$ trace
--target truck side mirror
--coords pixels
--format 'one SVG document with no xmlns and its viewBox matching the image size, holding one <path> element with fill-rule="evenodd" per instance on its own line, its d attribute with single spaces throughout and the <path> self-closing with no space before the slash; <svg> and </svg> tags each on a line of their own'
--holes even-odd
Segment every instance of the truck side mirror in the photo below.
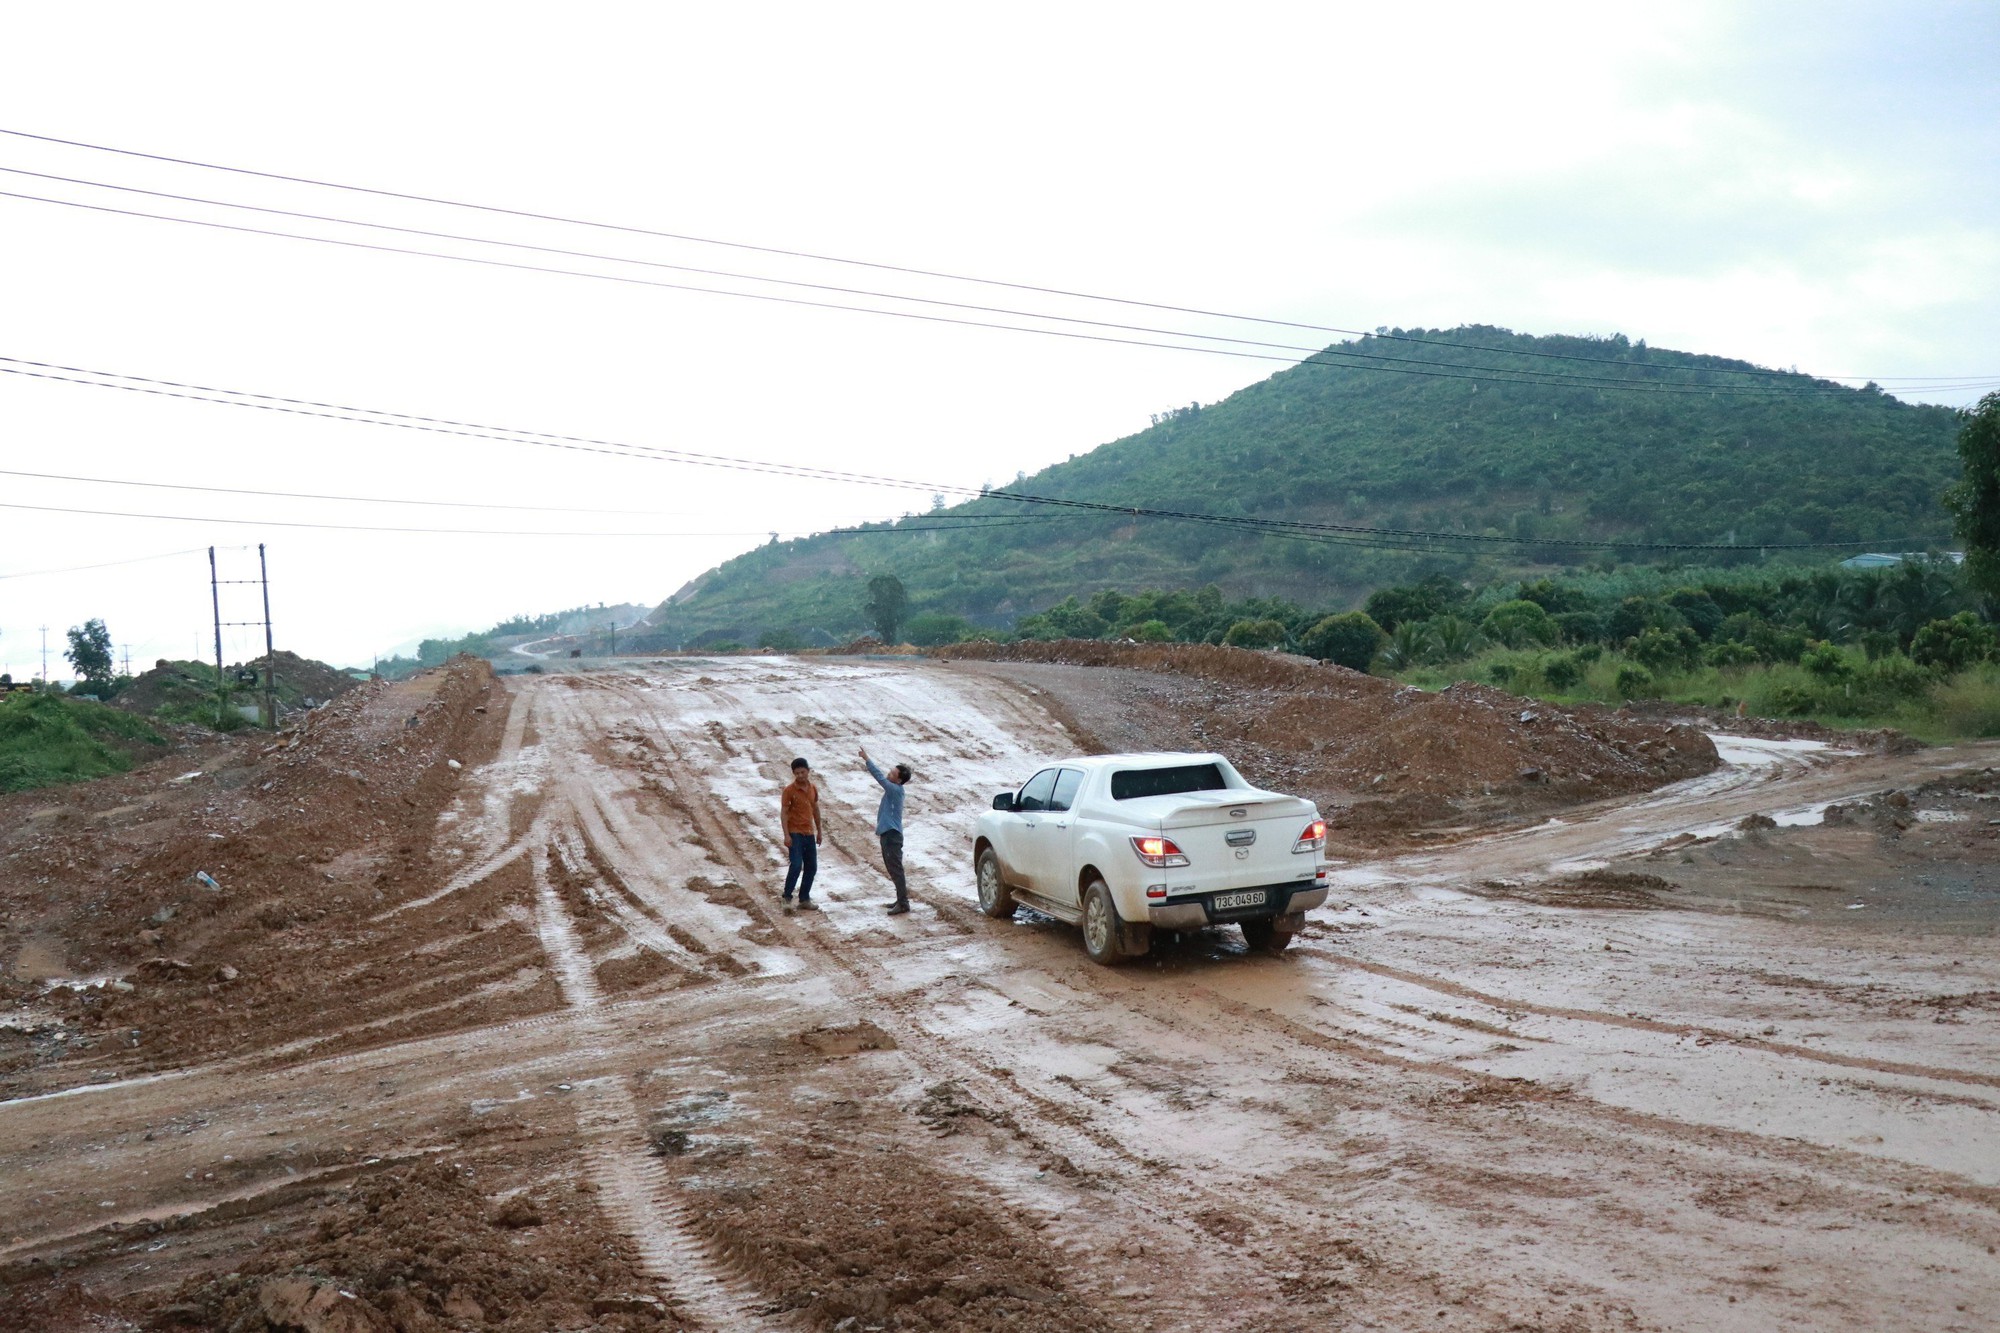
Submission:
<svg viewBox="0 0 2000 1333">
<path fill-rule="evenodd" d="M 991 808 L 1012 813 L 1015 809 L 1015 803 L 1014 792 L 1004 792 L 994 796 Z"/>
</svg>

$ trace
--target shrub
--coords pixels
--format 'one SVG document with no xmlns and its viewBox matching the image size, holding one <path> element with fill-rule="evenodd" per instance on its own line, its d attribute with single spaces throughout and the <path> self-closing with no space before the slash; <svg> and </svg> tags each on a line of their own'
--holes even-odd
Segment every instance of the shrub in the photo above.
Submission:
<svg viewBox="0 0 2000 1333">
<path fill-rule="evenodd" d="M 976 627 L 965 617 L 954 614 L 935 612 L 924 612 L 910 617 L 904 628 L 904 634 L 910 643 L 917 646 L 933 646 L 960 642 L 973 633 Z"/>
<path fill-rule="evenodd" d="M 1819 711 L 1820 693 L 1806 684 L 1791 683 L 1778 686 L 1772 695 L 1772 705 L 1777 712 L 1786 716 L 1801 716 Z"/>
<path fill-rule="evenodd" d="M 1867 695 L 1886 702 L 1920 698 L 1932 689 L 1937 679 L 1937 673 L 1896 652 L 1868 664 L 1860 673 L 1861 683 Z"/>
<path fill-rule="evenodd" d="M 1532 601 L 1518 599 L 1500 603 L 1487 616 L 1481 626 L 1481 632 L 1491 639 L 1511 647 L 1548 646 L 1555 642 L 1559 633 L 1557 625 L 1540 605 Z"/>
<path fill-rule="evenodd" d="M 1376 656 L 1389 642 L 1389 638 L 1375 621 L 1364 612 L 1350 611 L 1325 617 L 1306 631 L 1301 640 L 1301 646 L 1307 654 L 1322 660 L 1329 660 L 1356 670 L 1366 671 Z"/>
<path fill-rule="evenodd" d="M 1258 619 L 1254 620 L 1240 620 L 1230 626 L 1222 641 L 1225 645 L 1256 649 L 1273 648 L 1285 642 L 1288 636 L 1283 624 L 1275 619 Z"/>
<path fill-rule="evenodd" d="M 1932 696 L 1932 702 L 1941 725 L 1954 735 L 1979 738 L 2000 737 L 2000 668 L 1988 665 L 1965 672 L 1937 687 Z"/>
<path fill-rule="evenodd" d="M 1817 680 L 1827 683 L 1836 683 L 1852 679 L 1855 673 L 1845 654 L 1833 644 L 1815 643 L 1800 659 L 1800 665 Z"/>
<path fill-rule="evenodd" d="M 1455 615 L 1444 615 L 1427 622 L 1425 626 L 1437 659 L 1442 662 L 1452 662 L 1470 656 L 1480 648 L 1480 634 L 1469 621 Z"/>
<path fill-rule="evenodd" d="M 1127 632 L 1129 637 L 1139 642 L 1167 642 L 1172 640 L 1173 632 L 1165 622 L 1157 619 L 1151 619 L 1132 625 Z"/>
<path fill-rule="evenodd" d="M 1648 627 L 1635 637 L 1629 649 L 1632 656 L 1643 665 L 1656 672 L 1688 668 L 1698 658 L 1701 647 L 1699 638 L 1690 627 L 1684 625 L 1670 629 L 1658 626 Z"/>
<path fill-rule="evenodd" d="M 1961 612 L 1947 619 L 1934 619 L 1917 630 L 1910 648 L 1910 657 L 1918 664 L 1950 671 L 1960 671 L 1984 661 L 1996 660 L 1996 633 L 1994 627 L 1980 623 L 1971 612 Z"/>
<path fill-rule="evenodd" d="M 1426 624 L 1405 622 L 1396 626 L 1379 656 L 1382 665 L 1389 671 L 1402 671 L 1421 664 L 1435 654 L 1435 644 Z"/>
<path fill-rule="evenodd" d="M 1583 668 L 1573 655 L 1558 655 L 1545 662 L 1542 667 L 1542 675 L 1551 688 L 1566 692 L 1575 688 L 1583 679 Z"/>
<path fill-rule="evenodd" d="M 1628 699 L 1650 697 L 1655 687 L 1655 680 L 1651 672 L 1640 666 L 1629 664 L 1619 667 L 1613 685 L 1620 696 Z"/>
<path fill-rule="evenodd" d="M 1723 640 L 1710 644 L 1703 655 L 1707 665 L 1718 668 L 1728 668 L 1748 666 L 1757 663 L 1760 659 L 1756 650 L 1746 643 Z"/>
<path fill-rule="evenodd" d="M 1604 618 L 1593 611 L 1573 611 L 1552 614 L 1562 641 L 1574 644 L 1593 643 L 1604 636 Z"/>
<path fill-rule="evenodd" d="M 1579 644 L 1572 654 L 1576 661 L 1586 666 L 1595 663 L 1601 659 L 1604 650 L 1602 645 L 1594 642 Z"/>
<path fill-rule="evenodd" d="M 1516 668 L 1512 664 L 1503 661 L 1490 664 L 1487 669 L 1487 675 L 1490 682 L 1498 686 L 1505 687 L 1512 683 L 1516 674 Z"/>
</svg>

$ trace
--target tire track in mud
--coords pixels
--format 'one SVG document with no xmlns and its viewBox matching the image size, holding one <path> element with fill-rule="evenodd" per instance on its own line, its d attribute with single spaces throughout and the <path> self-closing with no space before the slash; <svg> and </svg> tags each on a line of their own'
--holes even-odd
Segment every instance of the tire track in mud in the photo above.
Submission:
<svg viewBox="0 0 2000 1333">
<path fill-rule="evenodd" d="M 1037 1218 L 1060 1252 L 1078 1257 L 1078 1268 L 1068 1276 L 1111 1306 L 1174 1327 L 1216 1326 L 1214 1287 L 1238 1285 L 1246 1263 L 1275 1275 L 1262 1253 L 1229 1243 L 1214 1230 L 1214 1218 L 1253 1218 L 1270 1234 L 1281 1235 L 1298 1221 L 1193 1180 L 1147 1157 L 1098 1123 L 1105 1108 L 1073 1088 L 1032 1090 L 994 1061 L 956 1049 L 909 1012 L 920 1004 L 865 947 L 842 947 L 753 894 L 750 907 L 819 973 L 833 972 L 837 994 L 890 1030 L 904 1055 L 929 1079 L 959 1087 L 987 1109 L 987 1119 L 1064 1172 L 1075 1171 L 1089 1184 L 1108 1182 L 1103 1189 L 1060 1201 L 986 1163 L 961 1160 L 960 1166 L 1021 1211 Z M 730 818 L 715 815 L 705 788 L 682 794 L 682 802 L 718 847 L 729 847 L 742 871 L 764 844 L 742 829 L 744 815 L 720 801 Z M 1107 1237 L 1118 1234 L 1141 1239 L 1147 1253 L 1172 1255 L 1170 1291 L 1134 1289 L 1127 1277 L 1134 1265 L 1104 1255 Z M 971 906 L 912 885 L 912 898 L 936 909 L 939 927 L 917 927 L 935 948 L 951 947 L 985 921 Z M 713 740 L 708 730 L 678 732 L 655 714 L 656 735 L 674 759 L 673 773 L 700 774 L 707 766 L 685 746 Z M 835 857 L 861 876 L 873 872 L 847 850 L 836 846 Z M 773 729 L 754 723 L 738 732 L 765 743 L 779 739 Z M 1437 1296 L 1429 1284 L 1418 1282 L 1425 1303 Z M 1287 1252 L 1275 1261 L 1295 1265 L 1300 1256 Z M 1182 1280 L 1206 1270 L 1208 1283 Z M 917 919 L 905 916 L 901 934 Z"/>
<path fill-rule="evenodd" d="M 1449 996 L 1469 1000 L 1502 1012 L 1512 1011 L 1667 1035 L 1693 1035 L 1795 1059 L 1878 1073 L 2000 1089 L 2000 1075 L 1844 1055 L 1692 1023 L 1675 1023 L 1596 1010 L 1546 1005 L 1532 1001 L 1494 995 L 1446 979 L 1353 958 L 1308 946 L 1299 952 L 1340 967 L 1350 968 Z"/>
<path fill-rule="evenodd" d="M 676 1305 L 710 1328 L 726 1330 L 763 1325 L 764 1302 L 711 1259 L 695 1232 L 679 1190 L 648 1157 L 643 1125 L 623 1072 L 618 1072 L 574 1085 L 579 1133 L 585 1140 L 584 1154 L 607 1214 L 638 1247 L 646 1270 L 670 1292 Z M 534 854 L 538 926 L 552 966 L 561 983 L 566 1004 L 578 1014 L 581 1034 L 610 1046 L 621 1044 L 617 1032 L 602 1021 L 602 1001 L 591 960 L 583 949 L 570 916 L 550 878 L 544 852 Z"/>
<path fill-rule="evenodd" d="M 768 894 L 751 893 L 745 907 L 815 972 L 831 976 L 841 997 L 891 1028 L 912 1064 L 927 1076 L 958 1083 L 1028 1148 L 1059 1154 L 1113 1187 L 1100 1196 L 1084 1191 L 1066 1209 L 1052 1205 L 1048 1188 L 1008 1177 L 1003 1163 L 959 1160 L 961 1167 L 1027 1214 L 1044 1218 L 1089 1285 L 1118 1299 L 1118 1260 L 1101 1257 L 1107 1238 L 1138 1230 L 1228 1288 L 1232 1276 L 1216 1270 L 1217 1261 L 1271 1278 L 1270 1259 L 1226 1251 L 1194 1218 L 1215 1211 L 1255 1222 L 1277 1236 L 1299 1227 L 1303 1213 L 1283 1211 L 1268 1191 L 1231 1193 L 1149 1171 L 1102 1122 L 1108 1108 L 1076 1088 L 1023 1089 L 1008 1070 L 924 1023 L 940 982 L 900 981 L 889 966 L 909 948 L 948 949 L 966 938 L 944 930 L 993 932 L 971 905 L 919 883 L 911 895 L 937 913 L 900 919 L 898 952 L 876 959 L 867 943 L 836 938 L 780 913 Z M 1856 1208 L 1879 1207 L 1899 1190 L 1922 1189 L 1991 1211 L 1975 1187 L 1879 1159 L 1621 1110 L 1554 1089 L 1524 1089 L 1519 1082 L 1393 1049 L 1374 1033 L 1329 1034 L 1315 1025 L 1217 993 L 1199 982 L 1173 1005 L 1157 1006 L 1157 991 L 1121 974 L 1086 971 L 1078 960 L 1051 966 L 1057 950 L 1036 948 L 1030 957 L 1059 980 L 1117 1008 L 1081 1016 L 1112 1029 L 1153 1021 L 1213 1048 L 1218 1033 L 1281 1066 L 1352 1083 L 1392 1070 L 1491 1095 L 1536 1117 L 1532 1125 L 1510 1119 L 1509 1134 L 1526 1129 L 1551 1163 L 1580 1149 L 1615 1162 L 1640 1147 L 1651 1171 L 1668 1179 L 1690 1173 L 1689 1146 L 1718 1157 L 1692 1174 L 1722 1186 L 1769 1173 L 1773 1159 L 1813 1171 L 1826 1183 L 1867 1197 Z M 668 747 L 675 810 L 701 831 L 715 862 L 754 883 L 770 866 L 769 840 L 750 831 L 751 816 L 701 786 L 717 738 L 711 725 L 678 726 L 646 701 L 647 725 Z M 1438 1193 L 1481 1177 L 1473 1164 L 1492 1147 L 1459 1134 L 1460 1148 L 1432 1166 L 1421 1152 L 1395 1162 L 1397 1172 L 1429 1171 Z M 1182 1293 L 1118 1307 L 1151 1313 L 1172 1325 L 1213 1322 L 1216 1302 L 1208 1293 Z M 1400 1276 L 1369 1275 L 1368 1291 L 1393 1306 L 1440 1298 L 1441 1287 L 1399 1261 Z M 1331 1182 L 1287 1181 L 1300 1205 L 1338 1206 L 1357 1179 L 1349 1174 Z M 729 731 L 736 770 L 779 738 L 776 729 L 759 724 Z M 1991 1242 L 1987 1218 L 1901 1218 L 1935 1233 L 1957 1230 L 1965 1240 Z M 1713 1255 L 1733 1242 L 1723 1230 L 1681 1228 L 1682 1249 Z M 865 883 L 879 877 L 871 863 L 836 841 L 828 859 Z M 743 711 L 727 680 L 715 682 L 705 713 Z M 846 718 L 817 698 L 812 706 L 858 733 L 880 725 L 862 713 Z M 1381 1242 L 1407 1254 L 1438 1258 L 1427 1242 L 1399 1236 Z M 1408 1128 L 1421 1133 L 1436 1117 L 1407 1113 Z M 1448 1199 L 1438 1206 L 1463 1214 L 1466 1202 Z M 1366 1021 L 1388 1029 L 1396 1023 L 1370 1015 Z M 1413 1037 L 1428 1030 L 1406 1023 Z"/>
</svg>

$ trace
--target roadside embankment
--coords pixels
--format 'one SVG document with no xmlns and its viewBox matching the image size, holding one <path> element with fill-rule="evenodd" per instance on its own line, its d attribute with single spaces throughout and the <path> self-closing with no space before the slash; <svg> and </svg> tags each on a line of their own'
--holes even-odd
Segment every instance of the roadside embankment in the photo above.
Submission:
<svg viewBox="0 0 2000 1333">
<path fill-rule="evenodd" d="M 1212 749 L 1227 753 L 1253 781 L 1312 796 L 1326 809 L 1342 808 L 1339 832 L 1371 842 L 1425 834 L 1442 826 L 1480 824 L 1535 814 L 1586 800 L 1640 792 L 1714 770 L 1721 760 L 1702 731 L 1673 720 L 1645 719 L 1597 706 L 1557 707 L 1467 682 L 1433 693 L 1310 659 L 1219 646 L 1051 641 L 1008 644 L 961 644 L 932 651 L 938 660 L 984 664 L 1044 694 L 1093 750 Z"/>
</svg>

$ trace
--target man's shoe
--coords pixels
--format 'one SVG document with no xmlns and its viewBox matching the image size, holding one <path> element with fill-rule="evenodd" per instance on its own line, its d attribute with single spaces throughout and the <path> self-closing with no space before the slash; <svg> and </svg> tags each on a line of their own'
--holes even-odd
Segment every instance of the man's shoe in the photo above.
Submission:
<svg viewBox="0 0 2000 1333">
<path fill-rule="evenodd" d="M 781 901 L 785 903 L 791 903 L 793 900 L 793 895 L 789 892 L 781 894 Z"/>
<path fill-rule="evenodd" d="M 802 897 L 798 901 L 797 906 L 798 910 L 816 911 L 819 910 L 818 905 L 810 900 Z"/>
<path fill-rule="evenodd" d="M 910 905 L 906 902 L 898 902 L 892 904 L 887 907 L 886 911 L 888 915 L 894 915 L 907 914 L 910 910 Z"/>
</svg>

